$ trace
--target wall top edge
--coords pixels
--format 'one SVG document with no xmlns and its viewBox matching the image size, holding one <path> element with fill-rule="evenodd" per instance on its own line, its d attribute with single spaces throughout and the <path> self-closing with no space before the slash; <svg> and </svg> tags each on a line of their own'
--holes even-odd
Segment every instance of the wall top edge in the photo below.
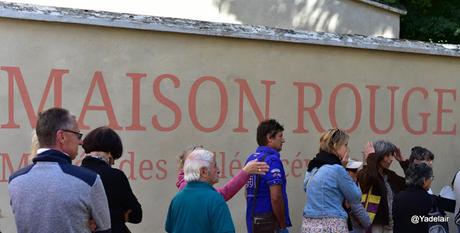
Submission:
<svg viewBox="0 0 460 233">
<path fill-rule="evenodd" d="M 406 15 L 407 13 L 408 12 L 404 9 L 398 8 L 381 2 L 377 0 L 355 0 L 376 7 L 399 14 L 400 15 Z"/>
<path fill-rule="evenodd" d="M 9 3 L 0 1 L 0 18 L 7 18 L 12 19 L 75 24 L 153 31 L 180 33 L 210 36 L 274 41 L 305 44 L 342 47 L 351 48 L 397 52 L 456 57 L 460 57 L 460 44 L 443 44 L 377 37 L 371 37 L 359 35 L 350 35 L 283 29 L 261 26 L 220 23 L 174 18 L 108 12 L 32 5 L 30 4 Z"/>
</svg>

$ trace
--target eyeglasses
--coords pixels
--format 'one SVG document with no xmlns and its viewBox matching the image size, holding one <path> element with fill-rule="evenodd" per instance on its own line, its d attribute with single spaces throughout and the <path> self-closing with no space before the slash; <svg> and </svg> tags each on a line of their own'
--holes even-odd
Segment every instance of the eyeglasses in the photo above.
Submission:
<svg viewBox="0 0 460 233">
<path fill-rule="evenodd" d="M 79 140 L 81 140 L 83 136 L 83 135 L 82 133 L 67 129 L 61 129 L 62 131 L 72 133 L 76 135 Z"/>
</svg>

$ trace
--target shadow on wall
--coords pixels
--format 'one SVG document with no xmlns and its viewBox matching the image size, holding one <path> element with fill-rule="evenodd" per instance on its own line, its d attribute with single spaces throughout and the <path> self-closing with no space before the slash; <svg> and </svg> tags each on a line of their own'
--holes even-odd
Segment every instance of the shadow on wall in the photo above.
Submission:
<svg viewBox="0 0 460 233">
<path fill-rule="evenodd" d="M 351 0 L 254 0 L 250 1 L 244 0 L 213 0 L 214 5 L 219 9 L 219 12 L 232 16 L 239 22 L 243 24 L 260 25 L 264 25 L 281 28 L 314 31 L 333 32 L 345 34 L 364 34 L 359 32 L 363 31 L 362 27 L 358 24 L 366 24 L 367 19 L 359 16 L 354 18 L 350 16 L 350 6 L 357 3 Z M 373 22 L 376 24 L 370 34 L 376 34 L 385 35 L 391 28 L 384 22 Z"/>
</svg>

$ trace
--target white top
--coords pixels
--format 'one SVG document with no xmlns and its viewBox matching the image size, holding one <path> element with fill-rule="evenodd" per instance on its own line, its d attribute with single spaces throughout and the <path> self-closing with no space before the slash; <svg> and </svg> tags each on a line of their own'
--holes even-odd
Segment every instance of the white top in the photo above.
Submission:
<svg viewBox="0 0 460 233">
<path fill-rule="evenodd" d="M 362 166 L 363 162 L 359 161 L 354 161 L 356 160 L 349 159 L 347 164 L 346 167 L 348 169 L 358 169 Z"/>
</svg>

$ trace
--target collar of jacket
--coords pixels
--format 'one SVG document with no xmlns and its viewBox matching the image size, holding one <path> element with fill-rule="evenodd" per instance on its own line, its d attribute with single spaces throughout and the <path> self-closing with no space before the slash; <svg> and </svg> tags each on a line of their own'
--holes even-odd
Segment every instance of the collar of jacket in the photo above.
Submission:
<svg viewBox="0 0 460 233">
<path fill-rule="evenodd" d="M 272 155 L 274 155 L 278 157 L 278 158 L 280 157 L 280 153 L 276 150 L 270 147 L 264 146 L 259 146 L 256 150 L 257 153 Z"/>
<path fill-rule="evenodd" d="M 407 186 L 406 189 L 406 191 L 422 191 L 426 193 L 428 193 L 423 187 L 419 186 Z"/>
<path fill-rule="evenodd" d="M 69 156 L 60 151 L 52 149 L 48 150 L 47 150 L 39 154 L 33 159 L 33 163 L 40 162 L 49 162 L 66 163 L 71 164 L 71 160 Z"/>
</svg>

